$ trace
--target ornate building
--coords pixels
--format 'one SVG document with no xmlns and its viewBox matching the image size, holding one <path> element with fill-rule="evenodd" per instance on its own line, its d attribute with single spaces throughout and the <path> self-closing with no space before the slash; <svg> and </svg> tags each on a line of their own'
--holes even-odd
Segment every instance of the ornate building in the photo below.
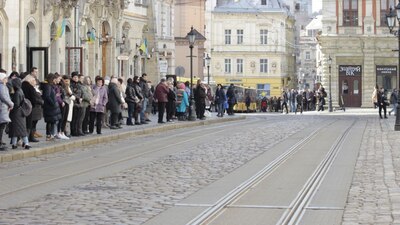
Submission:
<svg viewBox="0 0 400 225">
<path fill-rule="evenodd" d="M 334 106 L 339 104 L 339 100 L 343 99 L 345 105 L 349 107 L 372 107 L 371 97 L 373 89 L 376 84 L 385 88 L 390 92 L 394 88 L 398 87 L 398 52 L 394 51 L 398 49 L 397 38 L 390 34 L 386 23 L 386 19 L 385 15 L 389 12 L 389 7 L 398 4 L 393 0 L 376 1 L 374 0 L 340 0 L 334 1 L 328 0 L 324 0 L 322 7 L 323 17 L 322 22 L 323 26 L 322 31 L 318 38 L 323 57 L 321 63 L 323 68 L 322 83 L 327 90 L 331 84 L 333 104 Z M 331 72 L 329 71 L 328 58 L 332 58 Z M 331 74 L 331 82 L 328 81 Z"/>
<path fill-rule="evenodd" d="M 142 32 L 147 22 L 147 6 L 142 4 L 140 0 L 136 0 L 134 4 L 126 0 L 17 0 L 11 1 L 1 0 L 0 5 L 0 61 L 1 67 L 9 71 L 13 70 L 23 72 L 34 66 L 39 68 L 40 79 L 44 79 L 46 74 L 50 72 L 58 72 L 62 74 L 70 74 L 73 70 L 92 77 L 98 75 L 107 76 L 127 76 L 141 73 L 140 55 L 137 47 L 143 40 Z"/>
</svg>

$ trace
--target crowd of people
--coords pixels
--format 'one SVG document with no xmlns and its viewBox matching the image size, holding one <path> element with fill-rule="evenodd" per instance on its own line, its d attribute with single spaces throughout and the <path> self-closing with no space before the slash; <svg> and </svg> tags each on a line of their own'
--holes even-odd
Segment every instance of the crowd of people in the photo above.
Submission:
<svg viewBox="0 0 400 225">
<path fill-rule="evenodd" d="M 38 68 L 34 67 L 28 72 L 22 73 L 12 72 L 9 76 L 5 70 L 0 69 L 0 151 L 7 150 L 7 145 L 3 141 L 3 132 L 9 135 L 12 149 L 17 149 L 19 144 L 25 149 L 31 149 L 30 142 L 39 142 L 39 138 L 44 136 L 37 131 L 37 123 L 43 119 L 46 125 L 45 141 L 53 141 L 57 139 L 66 140 L 72 137 L 95 134 L 102 135 L 102 128 L 121 129 L 123 125 L 131 126 L 136 125 L 144 125 L 150 122 L 150 114 L 158 114 L 158 123 L 162 124 L 176 120 L 187 120 L 188 116 L 189 100 L 191 93 L 190 83 L 176 82 L 172 79 L 161 79 L 157 85 L 152 85 L 145 72 L 141 77 L 135 76 L 125 81 L 121 78 L 96 76 L 93 83 L 91 77 L 83 75 L 73 71 L 70 76 L 53 73 L 48 74 L 43 81 L 38 80 Z M 193 89 L 194 105 L 197 119 L 203 120 L 206 118 L 205 113 L 206 100 L 211 99 L 211 89 L 199 80 Z"/>
<path fill-rule="evenodd" d="M 298 112 L 302 113 L 304 111 L 325 111 L 326 100 L 327 94 L 323 86 L 319 86 L 321 87 L 316 91 L 307 91 L 309 90 L 302 91 L 298 91 L 294 89 L 288 90 L 283 90 L 280 97 L 273 96 L 269 98 L 265 97 L 262 98 L 260 107 L 262 112 L 279 112 L 288 114 L 290 112 L 296 113 Z"/>
</svg>

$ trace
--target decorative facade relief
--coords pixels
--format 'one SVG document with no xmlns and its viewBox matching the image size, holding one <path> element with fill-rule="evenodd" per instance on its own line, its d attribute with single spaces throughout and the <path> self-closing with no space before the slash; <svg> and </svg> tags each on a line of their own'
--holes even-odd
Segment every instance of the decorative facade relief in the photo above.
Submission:
<svg viewBox="0 0 400 225">
<path fill-rule="evenodd" d="M 38 6 L 38 0 L 32 0 L 31 3 L 31 14 L 32 14 L 36 13 Z"/>
</svg>

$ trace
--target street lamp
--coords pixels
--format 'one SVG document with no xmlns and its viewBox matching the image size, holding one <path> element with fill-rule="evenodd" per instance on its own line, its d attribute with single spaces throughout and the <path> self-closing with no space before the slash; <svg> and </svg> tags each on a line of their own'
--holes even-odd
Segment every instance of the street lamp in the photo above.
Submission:
<svg viewBox="0 0 400 225">
<path fill-rule="evenodd" d="M 397 89 L 399 89 L 399 85 L 400 77 L 399 72 L 400 74 L 400 0 L 398 4 L 395 8 L 396 12 L 394 12 L 391 7 L 389 12 L 386 16 L 388 28 L 389 28 L 390 32 L 398 38 L 398 47 L 399 49 L 397 50 L 398 54 L 398 62 L 397 81 Z M 400 131 L 400 98 L 398 98 L 398 104 L 396 110 L 396 117 L 394 129 L 396 131 Z M 394 32 L 393 28 L 395 27 L 395 21 L 396 17 L 399 23 L 398 30 Z"/>
<path fill-rule="evenodd" d="M 205 59 L 207 67 L 207 76 L 208 78 L 207 81 L 208 86 L 210 82 L 209 83 L 210 79 L 210 73 L 209 69 L 210 69 L 211 58 L 207 53 L 207 57 Z"/>
<path fill-rule="evenodd" d="M 190 55 L 190 87 L 191 91 L 190 92 L 189 111 L 189 116 L 188 120 L 191 121 L 195 121 L 196 119 L 196 118 L 193 112 L 194 99 L 193 90 L 193 49 L 196 37 L 196 35 L 192 26 L 190 31 L 187 35 L 189 41 Z"/>
<path fill-rule="evenodd" d="M 328 106 L 328 110 L 329 112 L 333 112 L 332 101 L 331 86 L 331 69 L 332 59 L 330 55 L 329 56 L 328 60 L 329 70 L 329 95 Z"/>
</svg>

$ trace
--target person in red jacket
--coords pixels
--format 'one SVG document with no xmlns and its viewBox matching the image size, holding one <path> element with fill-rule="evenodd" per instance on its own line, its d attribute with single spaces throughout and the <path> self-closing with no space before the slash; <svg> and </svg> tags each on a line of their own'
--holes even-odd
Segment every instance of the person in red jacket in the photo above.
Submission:
<svg viewBox="0 0 400 225">
<path fill-rule="evenodd" d="M 168 101 L 168 97 L 169 89 L 166 82 L 166 79 L 162 78 L 160 81 L 160 82 L 156 87 L 154 94 L 154 100 L 157 101 L 158 105 L 158 123 L 163 124 L 161 123 L 166 123 L 163 121 L 163 117 L 166 105 Z"/>
</svg>

